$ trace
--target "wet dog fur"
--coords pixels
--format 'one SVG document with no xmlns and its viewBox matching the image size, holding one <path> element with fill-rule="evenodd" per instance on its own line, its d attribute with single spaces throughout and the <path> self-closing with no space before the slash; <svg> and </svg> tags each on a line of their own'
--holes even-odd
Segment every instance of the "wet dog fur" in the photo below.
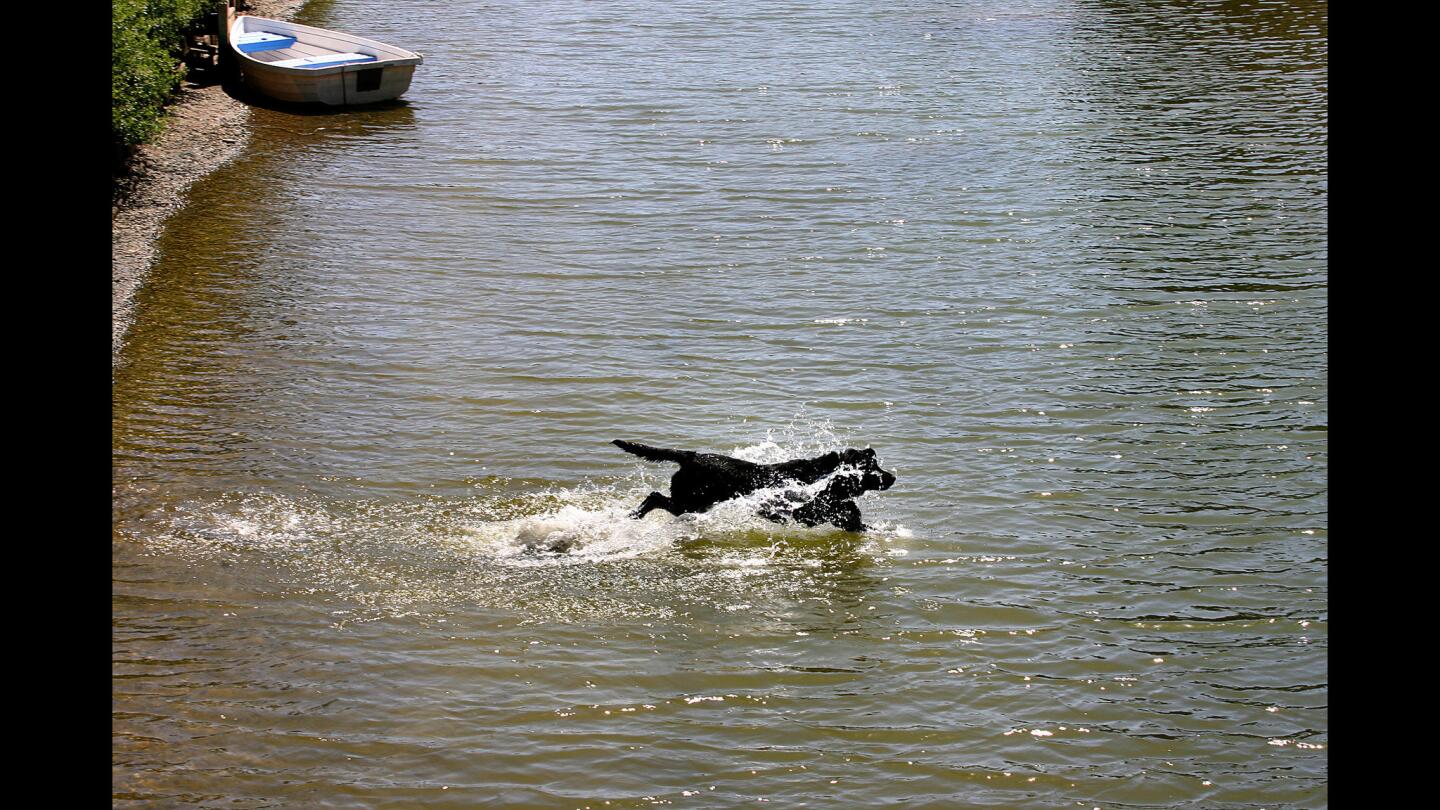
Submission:
<svg viewBox="0 0 1440 810">
<path fill-rule="evenodd" d="M 761 516 L 781 523 L 790 519 L 807 526 L 829 523 L 847 531 L 859 532 L 867 530 L 854 499 L 868 491 L 887 490 L 896 480 L 893 474 L 879 467 L 873 449 L 848 449 L 812 458 L 769 464 L 760 464 L 718 454 L 658 448 L 616 439 L 613 444 L 648 461 L 677 463 L 681 467 L 671 478 L 669 496 L 653 491 L 630 516 L 639 519 L 655 509 L 663 509 L 676 515 L 705 512 L 715 505 L 759 490 L 793 484 L 808 486 L 835 474 L 821 491 L 813 495 L 788 489 L 782 497 L 765 502 L 758 511 Z M 834 474 L 843 467 L 855 468 Z"/>
</svg>

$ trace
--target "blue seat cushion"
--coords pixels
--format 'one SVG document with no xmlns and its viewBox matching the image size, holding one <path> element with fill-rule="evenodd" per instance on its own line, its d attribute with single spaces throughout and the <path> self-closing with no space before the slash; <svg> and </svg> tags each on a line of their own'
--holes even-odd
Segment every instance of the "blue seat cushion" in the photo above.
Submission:
<svg viewBox="0 0 1440 810">
<path fill-rule="evenodd" d="M 295 44 L 295 38 L 267 32 L 248 32 L 237 36 L 236 47 L 242 52 L 248 53 L 287 48 Z"/>
</svg>

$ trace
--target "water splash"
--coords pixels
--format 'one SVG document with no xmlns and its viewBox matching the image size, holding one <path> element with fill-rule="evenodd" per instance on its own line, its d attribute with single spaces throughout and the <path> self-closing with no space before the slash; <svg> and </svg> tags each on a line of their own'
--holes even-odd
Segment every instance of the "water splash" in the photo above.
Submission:
<svg viewBox="0 0 1440 810">
<path fill-rule="evenodd" d="M 560 500 L 560 506 L 520 517 L 479 522 L 463 527 L 460 538 L 453 543 L 456 549 L 512 565 L 545 565 L 559 561 L 586 562 L 628 558 L 663 552 L 700 536 L 695 524 L 666 515 L 656 515 L 640 521 L 630 518 L 629 513 L 643 496 L 642 488 L 633 487 L 619 492 L 611 491 L 605 495 L 569 490 L 552 491 L 546 494 L 546 501 Z"/>
<path fill-rule="evenodd" d="M 850 445 L 829 419 L 816 419 L 805 414 L 803 410 L 782 428 L 767 428 L 764 440 L 748 445 L 735 447 L 728 453 L 738 458 L 757 463 L 775 463 L 800 458 L 819 456 L 829 452 L 841 450 Z"/>
<path fill-rule="evenodd" d="M 872 519 L 873 531 L 859 536 L 826 526 L 812 528 L 768 521 L 757 514 L 763 504 L 792 490 L 818 490 L 826 484 L 770 488 L 719 504 L 706 513 L 675 516 L 658 510 L 638 521 L 629 515 L 658 482 L 639 464 L 632 474 L 618 480 L 520 488 L 515 481 L 489 479 L 474 496 L 346 500 L 314 495 L 296 497 L 270 493 L 230 493 L 208 500 L 190 500 L 157 513 L 132 537 L 143 542 L 147 553 L 194 561 L 221 561 L 259 587 L 325 592 L 351 605 L 345 621 L 445 612 L 461 605 L 527 606 L 533 615 L 552 619 L 671 615 L 684 604 L 726 610 L 735 605 L 763 605 L 762 612 L 784 614 L 793 595 L 828 588 L 836 565 L 873 565 L 904 554 L 911 532 L 900 525 Z M 763 462 L 815 455 L 845 446 L 832 425 L 801 420 L 767 432 L 764 439 L 736 449 L 735 455 Z"/>
</svg>

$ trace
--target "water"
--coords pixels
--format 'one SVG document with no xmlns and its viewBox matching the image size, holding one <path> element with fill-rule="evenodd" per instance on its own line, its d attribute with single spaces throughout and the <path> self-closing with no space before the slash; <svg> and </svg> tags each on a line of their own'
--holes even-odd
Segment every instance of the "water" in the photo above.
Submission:
<svg viewBox="0 0 1440 810">
<path fill-rule="evenodd" d="M 1326 4 L 1320 3 L 907 2 L 410 4 L 312 1 L 298 20 L 389 40 L 426 55 L 404 105 L 315 116 L 258 109 L 250 150 L 192 190 L 192 206 L 172 220 L 114 383 L 114 803 L 118 806 L 480 807 L 847 806 L 1315 808 L 1327 800 Z M 702 516 L 624 516 L 674 468 L 641 462 L 607 444 L 614 437 L 775 460 L 872 445 L 899 483 L 861 500 L 869 535 L 768 524 L 734 503 Z M 567 556 L 525 550 L 553 536 L 578 544 Z"/>
</svg>

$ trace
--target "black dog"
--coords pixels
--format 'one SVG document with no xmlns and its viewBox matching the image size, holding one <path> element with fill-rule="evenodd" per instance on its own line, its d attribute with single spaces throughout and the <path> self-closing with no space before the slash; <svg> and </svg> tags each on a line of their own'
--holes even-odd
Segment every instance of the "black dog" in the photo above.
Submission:
<svg viewBox="0 0 1440 810">
<path fill-rule="evenodd" d="M 829 522 L 844 530 L 857 532 L 866 530 L 858 507 L 852 499 L 868 491 L 889 489 L 896 480 L 894 475 L 878 466 L 873 449 L 848 449 L 811 459 L 800 459 L 772 464 L 759 464 L 723 455 L 657 448 L 616 439 L 613 444 L 628 452 L 650 461 L 679 463 L 680 468 L 671 479 L 670 497 L 653 491 L 630 516 L 639 519 L 657 507 L 678 515 L 691 512 L 703 513 L 718 503 L 748 494 L 757 490 L 791 484 L 810 485 L 830 476 L 845 465 L 857 468 L 837 475 L 818 494 L 810 496 L 791 490 L 761 506 L 760 515 L 780 523 L 789 518 L 809 527 Z"/>
</svg>

